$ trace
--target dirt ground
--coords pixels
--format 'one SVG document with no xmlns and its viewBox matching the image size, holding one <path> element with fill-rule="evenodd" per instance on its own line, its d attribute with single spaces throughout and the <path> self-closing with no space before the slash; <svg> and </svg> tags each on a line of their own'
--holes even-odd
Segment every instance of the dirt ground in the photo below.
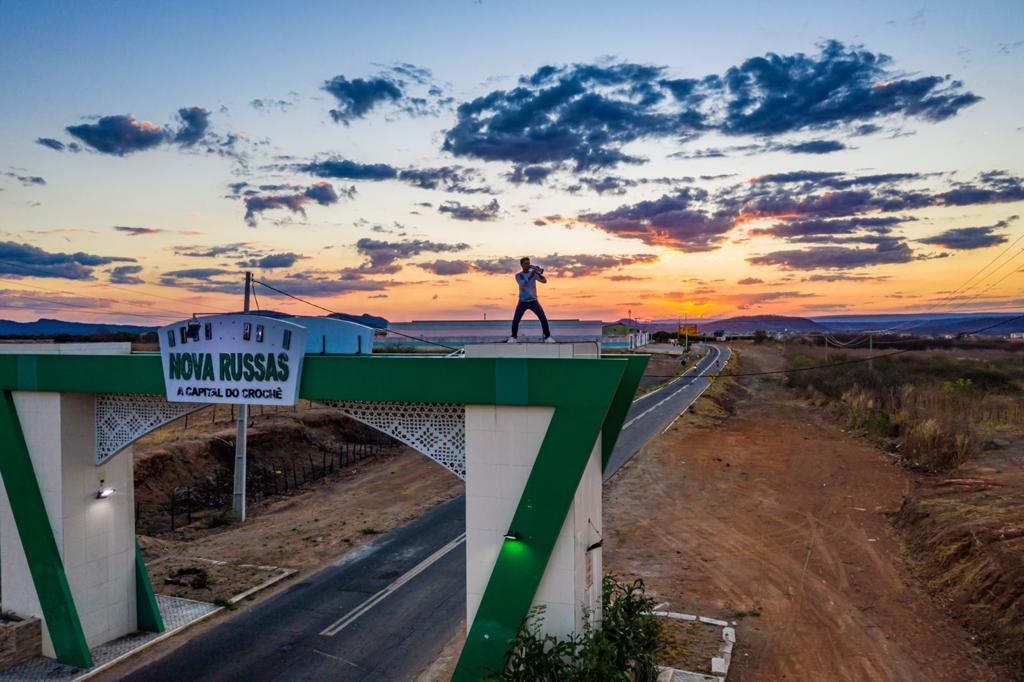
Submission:
<svg viewBox="0 0 1024 682">
<path fill-rule="evenodd" d="M 643 576 L 651 594 L 674 610 L 738 621 L 738 644 L 729 678 L 736 681 L 822 680 L 860 682 L 866 680 L 931 681 L 1016 679 L 1013 673 L 989 666 L 971 637 L 927 594 L 903 558 L 903 546 L 887 524 L 911 486 L 911 478 L 889 456 L 843 432 L 770 377 L 741 378 L 744 391 L 720 379 L 676 426 L 652 442 L 612 480 L 605 494 L 605 568 L 625 577 Z M 781 368 L 782 360 L 777 348 L 737 345 L 743 372 Z"/>
<path fill-rule="evenodd" d="M 301 492 L 275 498 L 264 505 L 244 524 L 207 529 L 196 523 L 174 535 L 142 541 L 146 559 L 167 555 L 195 556 L 229 562 L 266 565 L 311 570 L 336 560 L 380 534 L 463 492 L 463 482 L 431 460 L 407 448 L 395 455 L 376 457 L 345 470 L 342 474 L 309 483 Z"/>
</svg>

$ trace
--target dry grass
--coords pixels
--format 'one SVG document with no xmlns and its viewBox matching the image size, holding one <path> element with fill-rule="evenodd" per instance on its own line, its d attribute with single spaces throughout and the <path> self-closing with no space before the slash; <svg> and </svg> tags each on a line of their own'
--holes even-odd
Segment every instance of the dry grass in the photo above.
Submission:
<svg viewBox="0 0 1024 682">
<path fill-rule="evenodd" d="M 979 351 L 976 356 L 958 350 L 903 355 L 876 360 L 873 370 L 863 363 L 796 372 L 790 375 L 790 383 L 819 405 L 828 405 L 833 413 L 849 426 L 900 455 L 909 464 L 931 470 L 950 470 L 977 456 L 1002 435 L 1024 435 L 1024 353 L 994 355 Z M 824 358 L 802 348 L 788 355 L 790 369 L 800 369 L 824 363 Z M 829 360 L 834 363 L 845 361 L 847 357 L 833 355 Z"/>
</svg>

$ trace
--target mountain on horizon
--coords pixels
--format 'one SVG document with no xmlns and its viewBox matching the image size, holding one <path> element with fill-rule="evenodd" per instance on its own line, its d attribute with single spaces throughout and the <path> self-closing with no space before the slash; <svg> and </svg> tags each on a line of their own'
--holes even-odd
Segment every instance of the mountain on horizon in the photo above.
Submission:
<svg viewBox="0 0 1024 682">
<path fill-rule="evenodd" d="M 121 332 L 132 334 L 140 334 L 157 329 L 156 325 L 150 326 L 97 322 L 88 322 L 68 321 L 50 318 L 41 318 L 32 322 L 22 322 L 0 319 L 0 337 L 51 337 L 61 334 L 76 336 L 91 336 L 101 334 L 113 334 Z M 382 317 L 367 314 L 355 315 L 344 313 L 334 313 L 326 317 L 350 321 L 374 328 L 387 328 L 388 320 Z M 291 315 L 271 310 L 257 312 L 263 316 L 280 318 L 291 317 Z"/>
<path fill-rule="evenodd" d="M 755 331 L 778 332 L 821 332 L 828 331 L 824 326 L 812 320 L 800 317 L 777 315 L 751 315 L 749 316 L 739 316 L 709 321 L 700 325 L 702 331 L 710 331 L 723 330 L 729 333 L 751 333 Z"/>
<path fill-rule="evenodd" d="M 9 320 L 0 320 L 0 337 L 9 336 L 54 336 L 60 334 L 67 334 L 75 336 L 85 336 L 99 334 L 124 332 L 132 334 L 140 334 L 156 328 L 152 326 L 145 326 L 109 323 L 78 322 L 47 318 L 41 318 L 33 322 L 20 322 Z"/>
</svg>

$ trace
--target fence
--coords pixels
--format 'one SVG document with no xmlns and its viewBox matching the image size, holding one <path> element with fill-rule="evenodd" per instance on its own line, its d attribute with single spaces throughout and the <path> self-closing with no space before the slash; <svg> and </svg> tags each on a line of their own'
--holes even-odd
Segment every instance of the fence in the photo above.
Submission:
<svg viewBox="0 0 1024 682">
<path fill-rule="evenodd" d="M 321 457 L 294 458 L 290 461 L 269 462 L 253 461 L 248 462 L 247 497 L 254 506 L 267 498 L 300 490 L 308 483 L 319 480 L 335 472 L 390 449 L 389 445 L 381 442 L 359 443 L 344 443 L 335 451 L 321 450 Z M 230 509 L 232 500 L 232 485 L 230 471 L 227 476 L 200 483 L 177 486 L 169 491 L 166 503 L 144 505 L 137 502 L 135 510 L 137 532 L 152 535 L 175 530 L 193 522 L 193 516 L 200 512 Z M 227 517 L 214 517 L 214 524 L 219 523 L 218 518 L 227 523 Z"/>
</svg>

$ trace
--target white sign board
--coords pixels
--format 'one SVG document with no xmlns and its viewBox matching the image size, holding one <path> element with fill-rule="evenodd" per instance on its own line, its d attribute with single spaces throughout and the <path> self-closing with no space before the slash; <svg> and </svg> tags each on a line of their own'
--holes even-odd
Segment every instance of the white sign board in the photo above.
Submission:
<svg viewBox="0 0 1024 682">
<path fill-rule="evenodd" d="M 182 321 L 160 329 L 160 347 L 167 400 L 171 402 L 292 405 L 297 402 L 307 331 L 304 327 L 278 319 L 251 314 L 229 314 Z"/>
</svg>

